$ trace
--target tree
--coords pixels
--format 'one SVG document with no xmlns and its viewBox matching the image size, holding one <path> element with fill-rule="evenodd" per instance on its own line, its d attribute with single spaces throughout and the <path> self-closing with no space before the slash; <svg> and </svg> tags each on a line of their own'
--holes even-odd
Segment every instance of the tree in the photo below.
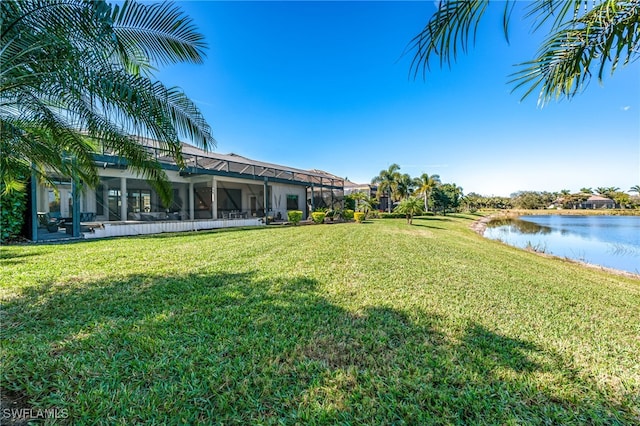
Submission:
<svg viewBox="0 0 640 426">
<path fill-rule="evenodd" d="M 627 193 L 619 191 L 615 191 L 617 192 L 610 193 L 610 196 L 618 206 L 620 208 L 625 209 L 627 205 L 631 204 L 631 197 Z"/>
<path fill-rule="evenodd" d="M 428 173 L 424 173 L 418 178 L 419 182 L 418 187 L 415 193 L 423 194 L 424 204 L 424 208 L 427 213 L 429 210 L 428 201 L 434 188 L 441 184 L 440 176 L 436 174 L 430 176 Z"/>
<path fill-rule="evenodd" d="M 421 200 L 412 196 L 410 196 L 402 200 L 394 210 L 394 212 L 406 215 L 407 223 L 411 226 L 413 217 L 422 213 L 423 213 L 422 202 Z"/>
<path fill-rule="evenodd" d="M 122 157 L 132 169 L 151 181 L 167 205 L 172 195 L 166 175 L 151 153 L 140 144 L 136 137 L 152 137 L 182 165 L 180 137 L 185 137 L 206 149 L 214 145 L 209 126 L 196 106 L 178 88 L 169 88 L 152 79 L 152 73 L 158 66 L 182 62 L 201 63 L 206 45 L 189 18 L 171 3 L 143 4 L 128 0 L 117 6 L 99 0 L 28 0 L 0 2 L 0 59 L 0 161 L 1 177 L 8 191 L 24 188 L 25 179 L 34 171 L 44 180 L 52 172 L 64 176 L 74 176 L 93 186 L 98 180 L 93 154 L 100 149 Z"/>
<path fill-rule="evenodd" d="M 532 191 L 520 191 L 512 195 L 513 203 L 515 207 L 522 209 L 542 209 L 546 207 L 550 204 L 549 198 L 543 193 Z"/>
<path fill-rule="evenodd" d="M 402 200 L 407 198 L 413 194 L 417 181 L 408 174 L 401 174 L 398 180 L 395 194 L 396 201 Z"/>
<path fill-rule="evenodd" d="M 388 169 L 380 171 L 379 175 L 372 179 L 372 184 L 378 184 L 378 197 L 383 193 L 388 196 L 388 212 L 391 213 L 391 207 L 393 194 L 396 192 L 397 186 L 401 176 L 399 172 L 400 166 L 394 163 Z"/>
<path fill-rule="evenodd" d="M 539 88 L 539 103 L 543 105 L 552 99 L 571 98 L 586 86 L 592 75 L 596 75 L 601 83 L 606 70 L 613 74 L 620 62 L 626 65 L 640 57 L 640 6 L 638 0 L 595 0 L 591 2 L 580 0 L 539 0 L 529 3 L 524 10 L 516 6 L 516 0 L 508 0 L 504 2 L 503 29 L 507 41 L 510 20 L 514 11 L 523 12 L 526 19 L 531 19 L 533 32 L 549 24 L 549 35 L 543 43 L 536 58 L 519 65 L 520 69 L 513 75 L 514 90 L 524 89 L 524 98 Z M 490 1 L 449 0 L 439 2 L 438 8 L 422 31 L 412 39 L 409 47 L 416 52 L 410 67 L 415 78 L 421 70 L 424 77 L 434 57 L 438 57 L 440 66 L 456 60 L 459 50 L 466 51 L 471 42 L 475 41 L 478 26 L 488 6 Z"/>
<path fill-rule="evenodd" d="M 361 200 L 360 201 L 357 210 L 365 214 L 365 219 L 373 209 L 373 205 L 375 204 L 375 200 L 370 197 L 366 196 Z"/>
<path fill-rule="evenodd" d="M 457 186 L 455 183 L 446 183 L 434 188 L 432 197 L 434 202 L 434 208 L 440 209 L 445 216 L 448 209 L 455 209 L 459 207 L 462 196 L 462 188 Z"/>
<path fill-rule="evenodd" d="M 597 193 L 602 196 L 605 197 L 613 199 L 615 194 L 621 189 L 617 187 L 599 187 L 597 188 L 596 189 Z"/>
<path fill-rule="evenodd" d="M 580 192 L 588 194 L 593 194 L 594 192 L 592 188 L 588 187 L 584 187 L 580 189 Z"/>
<path fill-rule="evenodd" d="M 629 190 L 629 192 L 634 192 L 638 195 L 640 195 L 640 185 L 633 185 Z"/>
<path fill-rule="evenodd" d="M 579 193 L 572 194 L 563 198 L 563 208 L 569 208 L 576 209 L 581 204 L 585 202 L 589 199 L 591 195 L 586 193 L 578 192 Z"/>
</svg>

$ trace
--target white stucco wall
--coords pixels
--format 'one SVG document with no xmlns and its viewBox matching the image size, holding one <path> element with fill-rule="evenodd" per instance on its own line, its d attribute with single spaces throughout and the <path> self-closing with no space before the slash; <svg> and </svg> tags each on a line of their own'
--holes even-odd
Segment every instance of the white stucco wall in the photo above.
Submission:
<svg viewBox="0 0 640 426">
<path fill-rule="evenodd" d="M 304 186 L 294 185 L 289 185 L 277 183 L 272 183 L 272 208 L 273 216 L 277 217 L 279 212 L 281 218 L 285 220 L 287 219 L 287 195 L 298 195 L 298 205 L 297 210 L 301 210 L 306 218 L 306 189 Z"/>
</svg>

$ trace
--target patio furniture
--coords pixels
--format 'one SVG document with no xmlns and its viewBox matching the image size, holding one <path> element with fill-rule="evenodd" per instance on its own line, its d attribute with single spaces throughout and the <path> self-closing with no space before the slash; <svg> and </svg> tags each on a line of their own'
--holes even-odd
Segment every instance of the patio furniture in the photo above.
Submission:
<svg viewBox="0 0 640 426">
<path fill-rule="evenodd" d="M 38 212 L 37 214 L 38 216 L 39 226 L 45 228 L 50 232 L 57 232 L 59 227 L 63 223 L 58 216 L 61 214 L 54 212 L 55 213 L 43 212 Z"/>
</svg>

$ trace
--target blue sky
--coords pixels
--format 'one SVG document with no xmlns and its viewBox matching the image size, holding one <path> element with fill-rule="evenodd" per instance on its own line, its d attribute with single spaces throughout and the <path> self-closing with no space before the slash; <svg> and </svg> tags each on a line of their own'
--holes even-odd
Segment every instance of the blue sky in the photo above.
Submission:
<svg viewBox="0 0 640 426">
<path fill-rule="evenodd" d="M 521 101 L 521 92 L 512 93 L 508 76 L 517 69 L 512 65 L 532 59 L 545 33 L 530 33 L 531 23 L 515 12 L 511 25 L 510 44 L 505 41 L 501 25 L 502 5 L 493 3 L 482 22 L 475 47 L 450 68 L 434 66 L 425 79 L 413 79 L 409 72 L 412 53 L 403 54 L 410 39 L 420 31 L 436 8 L 434 2 L 249 2 L 179 1 L 180 6 L 204 34 L 209 47 L 204 65 L 182 64 L 161 69 L 155 76 L 169 86 L 179 86 L 198 104 L 213 130 L 218 153 L 232 152 L 259 160 L 305 169 L 321 169 L 363 184 L 393 163 L 401 165 L 401 171 L 416 177 L 425 172 L 440 175 L 443 182 L 456 183 L 466 192 L 506 196 L 518 190 L 555 191 L 614 186 L 625 190 L 640 183 L 640 63 L 636 62 L 606 78 L 601 86 L 595 78 L 580 96 L 538 107 L 536 95 Z"/>
</svg>

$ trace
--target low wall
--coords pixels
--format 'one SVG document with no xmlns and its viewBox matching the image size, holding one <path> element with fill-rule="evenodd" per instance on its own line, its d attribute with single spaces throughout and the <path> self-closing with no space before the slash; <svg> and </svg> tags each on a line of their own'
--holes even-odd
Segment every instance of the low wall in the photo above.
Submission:
<svg viewBox="0 0 640 426">
<path fill-rule="evenodd" d="M 130 221 L 120 222 L 104 222 L 102 226 L 93 228 L 93 232 L 84 232 L 83 237 L 87 239 L 94 238 L 100 238 L 120 236 L 127 236 L 153 234 L 172 232 L 179 232 L 203 230 L 223 228 L 253 226 L 259 226 L 263 225 L 262 219 L 253 218 L 248 219 L 240 219 L 218 220 L 213 219 L 205 220 L 169 221 L 147 222 Z"/>
</svg>

